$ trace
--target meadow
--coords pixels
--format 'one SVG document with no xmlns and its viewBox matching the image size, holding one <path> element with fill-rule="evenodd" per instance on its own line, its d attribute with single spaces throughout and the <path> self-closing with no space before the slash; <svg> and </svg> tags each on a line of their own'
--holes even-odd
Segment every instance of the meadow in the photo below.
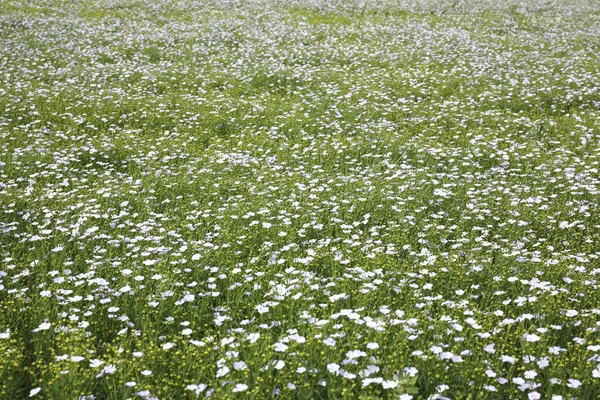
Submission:
<svg viewBox="0 0 600 400">
<path fill-rule="evenodd" d="M 595 399 L 600 397 L 600 291 L 600 2 L 593 0 L 96 0 L 1 0 L 0 11 L 0 399 L 363 399 Z"/>
</svg>

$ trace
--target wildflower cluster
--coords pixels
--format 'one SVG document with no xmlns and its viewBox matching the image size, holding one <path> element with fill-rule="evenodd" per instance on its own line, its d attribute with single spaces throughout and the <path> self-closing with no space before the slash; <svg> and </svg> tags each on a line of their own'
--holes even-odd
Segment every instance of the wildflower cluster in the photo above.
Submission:
<svg viewBox="0 0 600 400">
<path fill-rule="evenodd" d="M 0 398 L 42 397 L 51 399 L 174 398 L 470 398 L 585 399 L 600 396 L 600 297 L 598 293 L 600 218 L 600 3 L 582 0 L 548 1 L 338 0 L 77 1 L 17 0 L 0 5 Z"/>
</svg>

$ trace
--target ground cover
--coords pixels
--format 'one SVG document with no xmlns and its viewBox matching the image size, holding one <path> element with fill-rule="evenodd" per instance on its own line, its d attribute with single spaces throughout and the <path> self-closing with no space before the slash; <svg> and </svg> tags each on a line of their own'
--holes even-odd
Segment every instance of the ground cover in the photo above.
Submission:
<svg viewBox="0 0 600 400">
<path fill-rule="evenodd" d="M 592 0 L 542 1 L 345 0 L 317 1 L 258 0 L 254 1 L 13 0 L 0 2 L 0 356 L 0 398 L 97 399 L 156 398 L 449 399 L 588 399 L 600 397 L 599 193 L 600 185 L 600 4 Z"/>
</svg>

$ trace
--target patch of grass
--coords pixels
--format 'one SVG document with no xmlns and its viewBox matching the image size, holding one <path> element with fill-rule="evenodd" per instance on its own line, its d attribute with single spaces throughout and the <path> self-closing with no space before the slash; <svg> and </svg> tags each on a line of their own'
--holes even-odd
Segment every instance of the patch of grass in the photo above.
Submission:
<svg viewBox="0 0 600 400">
<path fill-rule="evenodd" d="M 597 325 L 599 131 L 597 4 L 576 0 L 554 5 L 532 0 L 518 3 L 385 1 L 361 3 L 348 0 L 310 5 L 281 1 L 241 2 L 139 1 L 56 2 L 37 1 L 0 3 L 0 64 L 0 336 L 0 398 L 198 398 L 432 398 L 594 398 L 598 396 L 600 338 Z"/>
</svg>

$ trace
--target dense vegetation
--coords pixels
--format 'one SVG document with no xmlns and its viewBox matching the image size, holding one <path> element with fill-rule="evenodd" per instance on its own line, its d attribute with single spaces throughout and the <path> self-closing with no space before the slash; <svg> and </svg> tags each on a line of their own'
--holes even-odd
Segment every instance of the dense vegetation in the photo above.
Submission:
<svg viewBox="0 0 600 400">
<path fill-rule="evenodd" d="M 590 0 L 456 1 L 432 0 L 195 1 L 187 0 L 4 0 L 0 8 L 0 398 L 97 399 L 155 398 L 440 399 L 591 399 L 600 396 L 600 298 L 597 276 L 600 271 L 600 2 Z"/>
</svg>

